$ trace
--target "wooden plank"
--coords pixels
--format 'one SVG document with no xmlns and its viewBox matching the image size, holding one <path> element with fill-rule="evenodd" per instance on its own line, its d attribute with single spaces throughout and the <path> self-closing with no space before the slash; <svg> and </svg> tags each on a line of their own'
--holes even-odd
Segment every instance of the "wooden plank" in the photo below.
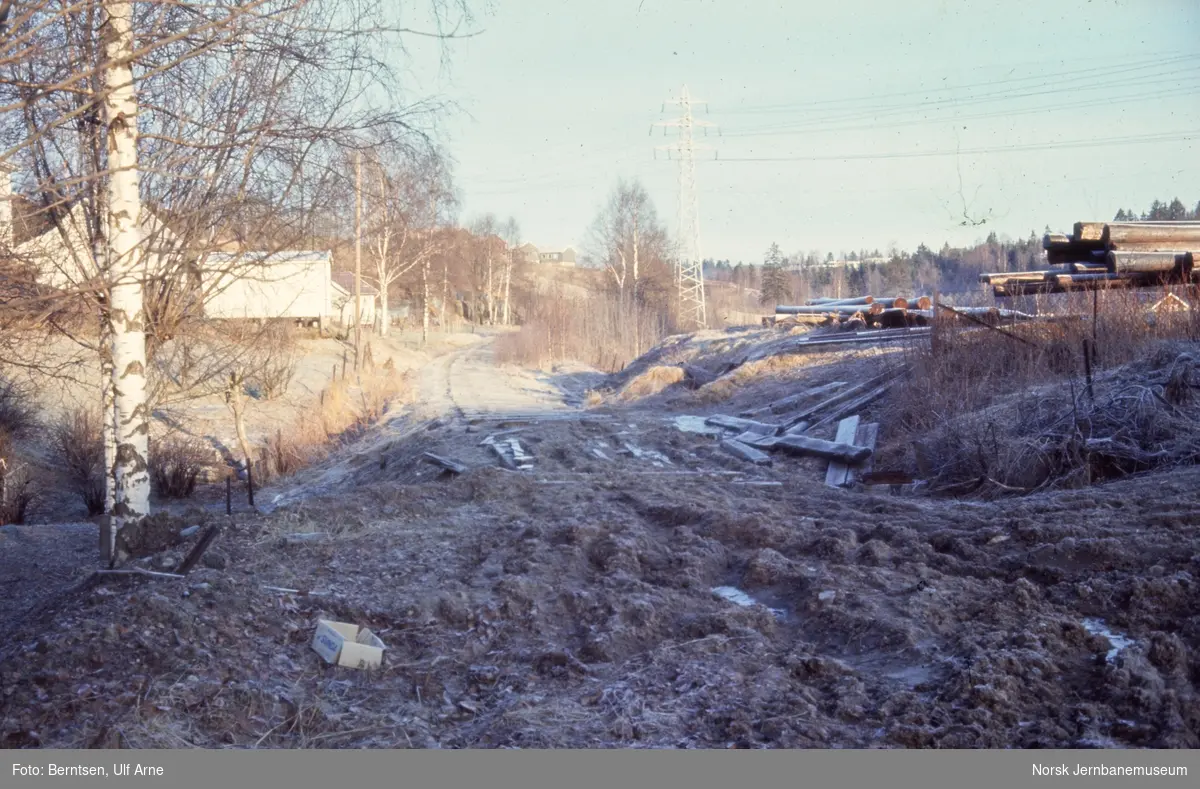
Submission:
<svg viewBox="0 0 1200 789">
<path fill-rule="evenodd" d="M 762 435 L 773 435 L 780 432 L 780 425 L 765 423 L 743 418 L 718 414 L 705 418 L 705 424 L 741 432 L 753 432 Z"/>
<path fill-rule="evenodd" d="M 730 454 L 740 459 L 751 463 L 755 465 L 760 465 L 767 466 L 772 465 L 772 459 L 765 453 L 755 448 L 732 439 L 726 439 L 721 441 L 721 447 Z"/>
<path fill-rule="evenodd" d="M 873 470 L 874 452 L 878 437 L 879 423 L 866 423 L 858 427 L 854 443 L 859 446 L 866 446 L 872 450 L 872 454 L 857 468 L 848 470 L 846 485 L 852 484 L 858 478 L 865 474 L 869 474 Z"/>
<path fill-rule="evenodd" d="M 845 386 L 846 382 L 836 381 L 810 389 L 800 393 L 779 399 L 755 411 L 759 413 L 769 412 L 775 414 L 781 413 L 792 409 L 805 402 L 830 393 Z M 742 412 L 744 416 L 750 412 Z"/>
<path fill-rule="evenodd" d="M 838 425 L 835 441 L 842 444 L 855 444 L 855 438 L 859 425 L 860 418 L 857 414 L 841 420 Z M 849 466 L 838 460 L 831 460 L 827 469 L 825 484 L 832 487 L 840 487 L 846 484 L 849 472 Z"/>
<path fill-rule="evenodd" d="M 784 433 L 790 433 L 792 428 L 803 422 L 811 421 L 814 416 L 830 408 L 850 400 L 887 380 L 894 378 L 898 373 L 893 370 L 888 370 L 875 376 L 807 409 L 784 423 Z"/>
<path fill-rule="evenodd" d="M 862 408 L 880 398 L 888 391 L 895 381 L 890 380 L 851 401 L 839 406 L 833 411 L 808 427 L 809 431 L 838 420 Z"/>
<path fill-rule="evenodd" d="M 465 473 L 469 468 L 465 465 L 452 459 L 440 456 L 430 452 L 426 452 L 421 455 L 423 460 L 431 464 L 438 466 L 447 471 L 457 474 Z"/>
<path fill-rule="evenodd" d="M 785 435 L 775 439 L 773 446 L 794 454 L 807 455 L 828 459 L 837 459 L 849 465 L 856 465 L 862 462 L 872 454 L 872 450 L 864 447 L 824 440 L 802 435 Z"/>
<path fill-rule="evenodd" d="M 497 456 L 502 466 L 507 469 L 512 470 L 517 470 L 517 465 L 514 458 L 506 451 L 507 447 L 497 443 L 493 443 L 488 446 Z"/>
<path fill-rule="evenodd" d="M 219 528 L 218 524 L 212 524 L 201 536 L 196 544 L 192 549 L 174 570 L 175 574 L 186 576 L 200 560 L 219 533 Z"/>
</svg>

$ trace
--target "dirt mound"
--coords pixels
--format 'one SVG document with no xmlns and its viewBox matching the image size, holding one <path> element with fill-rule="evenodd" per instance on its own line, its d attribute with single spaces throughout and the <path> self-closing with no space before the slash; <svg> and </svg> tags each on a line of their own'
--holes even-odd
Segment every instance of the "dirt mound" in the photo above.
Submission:
<svg viewBox="0 0 1200 789">
<path fill-rule="evenodd" d="M 643 474 L 635 487 L 603 473 L 541 485 L 539 476 L 478 469 L 460 477 L 369 483 L 346 495 L 242 523 L 214 545 L 229 559 L 223 571 L 201 565 L 186 581 L 117 578 L 80 592 L 45 619 L 7 634 L 0 662 L 0 742 L 10 747 L 267 747 L 973 747 L 1200 747 L 1200 619 L 1200 527 L 1193 516 L 1198 470 L 1155 480 L 1155 497 L 1137 496 L 1139 481 L 971 507 L 867 496 L 797 479 L 785 488 L 748 489 L 705 477 Z M 369 626 L 389 645 L 383 667 L 374 674 L 326 667 L 308 646 L 316 620 L 324 616 Z M 278 538 L 291 533 L 327 532 L 325 540 L 288 543 Z"/>
<path fill-rule="evenodd" d="M 682 367 L 659 365 L 651 368 L 631 379 L 617 393 L 618 400 L 627 401 L 634 400 L 657 394 L 669 387 L 682 382 L 686 379 L 687 375 Z"/>
</svg>

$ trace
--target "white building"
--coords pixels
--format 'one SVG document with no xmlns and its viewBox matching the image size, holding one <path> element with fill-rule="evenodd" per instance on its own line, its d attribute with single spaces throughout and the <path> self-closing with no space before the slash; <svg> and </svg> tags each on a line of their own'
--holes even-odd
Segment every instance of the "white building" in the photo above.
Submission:
<svg viewBox="0 0 1200 789">
<path fill-rule="evenodd" d="M 342 326 L 352 327 L 354 322 L 355 296 L 354 273 L 343 271 L 332 274 L 333 298 L 333 312 Z M 371 326 L 375 325 L 378 290 L 363 280 L 360 285 L 361 299 L 361 313 L 359 317 L 360 325 Z"/>
<path fill-rule="evenodd" d="M 273 253 L 253 252 L 241 254 L 219 253 L 210 254 L 198 264 L 206 317 L 226 319 L 271 319 L 288 318 L 322 323 L 337 316 L 334 306 L 335 292 L 331 268 L 332 254 L 324 251 L 286 251 Z"/>
</svg>

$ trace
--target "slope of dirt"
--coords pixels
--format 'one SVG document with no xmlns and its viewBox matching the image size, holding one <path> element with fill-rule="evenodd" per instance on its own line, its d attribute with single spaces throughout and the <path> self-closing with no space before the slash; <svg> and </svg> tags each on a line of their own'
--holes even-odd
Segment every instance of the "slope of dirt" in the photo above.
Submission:
<svg viewBox="0 0 1200 789">
<path fill-rule="evenodd" d="M 474 347 L 422 379 L 429 392 L 445 392 L 422 412 L 399 414 L 335 461 L 287 483 L 272 514 L 240 516 L 212 548 L 221 555 L 183 580 L 116 578 L 86 590 L 5 634 L 0 651 L 0 743 L 6 746 L 105 747 L 1200 747 L 1200 545 L 1199 468 L 1133 478 L 1081 491 L 1047 493 L 999 502 L 936 501 L 826 488 L 820 462 L 779 457 L 771 467 L 751 467 L 724 453 L 699 419 L 684 420 L 662 399 L 635 407 L 578 410 L 531 374 L 513 370 L 488 377 L 486 352 Z M 388 645 L 382 669 L 370 673 L 325 666 L 309 646 L 318 617 L 370 625 Z M 863 361 L 835 357 L 765 388 L 810 386 L 861 372 Z M 517 439 L 530 459 L 526 472 L 500 469 L 492 444 Z M 457 477 L 421 460 L 425 451 L 452 457 L 469 468 Z M 169 566 L 172 556 L 147 558 L 148 566 Z M 753 385 L 736 396 L 749 405 Z"/>
<path fill-rule="evenodd" d="M 1076 497 L 1046 497 L 1010 506 L 945 507 L 830 490 L 802 479 L 784 488 L 755 489 L 711 477 L 655 475 L 649 463 L 620 472 L 542 485 L 538 477 L 485 468 L 452 480 L 364 485 L 348 495 L 240 525 L 221 542 L 230 567 L 198 570 L 187 581 L 123 580 L 100 586 L 44 621 L 11 634 L 1 666 L 0 737 L 5 745 L 86 746 L 598 747 L 973 747 L 1200 746 L 1198 568 L 1194 471 L 1166 479 L 1126 481 Z M 308 644 L 318 616 L 371 625 L 389 645 L 384 668 L 372 674 L 323 666 Z M 280 533 L 329 531 L 327 542 L 281 545 Z M 737 587 L 762 605 L 742 607 L 713 593 L 715 587 Z M 272 591 L 264 586 L 312 591 L 312 595 Z M 1147 483 L 1156 485 L 1154 499 L 1138 494 Z"/>
</svg>

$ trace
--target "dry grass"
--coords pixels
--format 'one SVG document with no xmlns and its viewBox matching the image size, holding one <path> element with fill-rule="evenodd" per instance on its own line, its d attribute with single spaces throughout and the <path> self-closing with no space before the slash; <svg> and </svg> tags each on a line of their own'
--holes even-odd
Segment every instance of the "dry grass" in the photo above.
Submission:
<svg viewBox="0 0 1200 789">
<path fill-rule="evenodd" d="M 260 482 L 264 484 L 271 479 L 292 474 L 326 457 L 338 445 L 359 435 L 397 405 L 411 400 L 414 386 L 409 373 L 399 373 L 387 366 L 362 374 L 356 386 L 342 379 L 334 379 L 321 394 L 316 415 L 300 420 L 288 429 L 281 429 L 265 440 L 256 466 Z"/>
<path fill-rule="evenodd" d="M 659 365 L 651 368 L 630 380 L 617 394 L 617 398 L 622 401 L 632 401 L 657 394 L 669 387 L 682 382 L 687 377 L 683 367 Z"/>
<path fill-rule="evenodd" d="M 1194 436 L 1189 408 L 1195 350 L 1170 344 L 1200 337 L 1200 316 L 1195 309 L 1148 318 L 1147 307 L 1164 294 L 1099 293 L 1095 322 L 1092 318 L 1092 296 L 1059 301 L 1058 309 L 1084 315 L 1079 320 L 1020 324 L 1002 327 L 1007 335 L 983 328 L 938 323 L 931 347 L 907 352 L 914 372 L 891 391 L 884 420 L 890 438 L 879 454 L 884 464 L 908 465 L 937 489 L 956 491 L 982 489 L 997 492 L 1027 491 L 1046 486 L 1075 486 L 1200 456 L 1200 435 Z M 1085 360 L 1085 341 L 1092 357 Z"/>
</svg>

